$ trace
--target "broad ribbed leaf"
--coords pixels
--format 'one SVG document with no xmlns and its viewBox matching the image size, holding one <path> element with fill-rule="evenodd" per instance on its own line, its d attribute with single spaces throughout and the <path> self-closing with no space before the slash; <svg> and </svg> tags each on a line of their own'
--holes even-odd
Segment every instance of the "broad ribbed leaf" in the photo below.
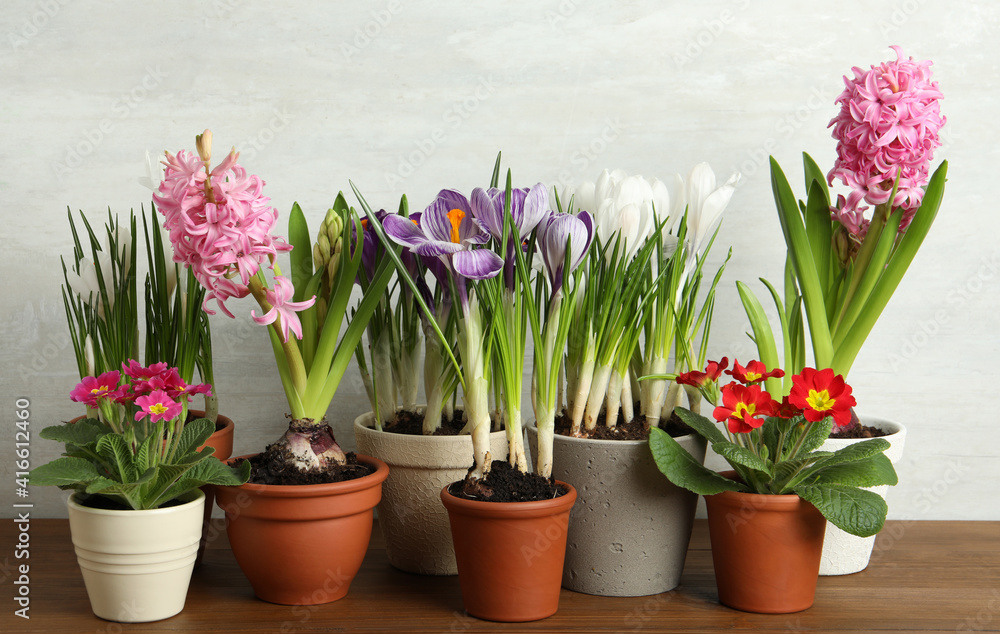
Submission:
<svg viewBox="0 0 1000 634">
<path fill-rule="evenodd" d="M 882 529 L 887 513 L 887 506 L 884 499 L 871 491 L 841 485 L 815 484 L 797 486 L 792 490 L 803 499 L 811 503 L 833 524 L 848 533 L 861 537 L 868 537 L 876 534 Z"/>
<path fill-rule="evenodd" d="M 84 445 L 97 441 L 100 435 L 111 431 L 108 427 L 93 419 L 85 419 L 73 424 L 68 423 L 61 425 L 46 427 L 38 434 L 43 438 L 67 444 Z"/>
<path fill-rule="evenodd" d="M 836 484 L 845 486 L 864 487 L 872 487 L 884 485 L 895 486 L 898 482 L 898 477 L 890 460 L 883 454 L 878 454 L 868 459 L 820 468 L 810 476 L 808 483 L 827 484 Z M 819 478 L 813 483 L 813 478 Z"/>
<path fill-rule="evenodd" d="M 803 457 L 807 454 L 819 448 L 827 439 L 832 430 L 833 425 L 833 421 L 831 417 L 827 417 L 822 421 L 813 424 L 803 439 L 799 452 L 799 457 Z"/>
<path fill-rule="evenodd" d="M 62 457 L 31 470 L 29 474 L 29 484 L 33 486 L 70 486 L 89 482 L 100 477 L 94 465 L 89 460 L 75 457 Z"/>
<path fill-rule="evenodd" d="M 839 450 L 835 451 L 833 455 L 825 460 L 822 464 L 823 468 L 839 464 L 864 460 L 876 455 L 881 454 L 891 446 L 889 442 L 882 438 L 875 438 L 851 444 Z"/>
<path fill-rule="evenodd" d="M 771 474 L 768 465 L 759 457 L 749 450 L 731 442 L 726 441 L 719 443 L 713 443 L 712 448 L 715 452 L 730 462 L 742 465 L 749 468 L 763 473 L 770 477 Z"/>
<path fill-rule="evenodd" d="M 99 454 L 115 466 L 123 484 L 134 482 L 138 477 L 133 455 L 130 448 L 124 438 L 116 434 L 108 434 L 101 437 L 97 442 L 96 449 Z"/>
<path fill-rule="evenodd" d="M 728 479 L 705 467 L 664 431 L 654 427 L 650 431 L 649 443 L 652 454 L 659 470 L 675 485 L 702 495 L 711 495 L 726 491 L 740 491 L 746 488 L 736 482 Z"/>
<path fill-rule="evenodd" d="M 174 455 L 174 461 L 179 462 L 185 459 L 189 454 L 193 453 L 206 442 L 215 430 L 215 425 L 207 419 L 201 418 L 187 423 L 182 431 L 178 442 L 177 449 Z"/>
<path fill-rule="evenodd" d="M 674 411 L 681 419 L 682 421 L 702 436 L 712 444 L 727 442 L 726 438 L 714 423 L 708 419 L 687 409 L 678 407 Z"/>
</svg>

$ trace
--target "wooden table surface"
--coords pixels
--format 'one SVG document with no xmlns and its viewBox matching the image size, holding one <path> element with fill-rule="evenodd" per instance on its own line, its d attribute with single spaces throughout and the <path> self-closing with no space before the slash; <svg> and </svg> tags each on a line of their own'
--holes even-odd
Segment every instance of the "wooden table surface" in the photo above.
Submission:
<svg viewBox="0 0 1000 634">
<path fill-rule="evenodd" d="M 279 606 L 257 600 L 229 550 L 224 528 L 210 545 L 203 564 L 194 573 L 184 612 L 168 620 L 146 624 L 112 624 L 93 616 L 72 547 L 67 520 L 37 519 L 30 526 L 30 621 L 15 617 L 13 597 L 19 561 L 5 553 L 0 573 L 6 587 L 0 621 L 0 632 L 52 632 L 109 633 L 126 631 L 191 632 L 223 632 L 418 631 L 422 632 L 525 631 L 576 632 L 684 632 L 729 630 L 846 632 L 1000 631 L 1000 522 L 969 522 L 889 521 L 878 538 L 871 566 L 863 573 L 842 577 L 820 577 L 814 607 L 792 615 L 757 615 L 732 610 L 718 604 L 706 522 L 697 520 L 680 587 L 671 592 L 648 597 L 626 598 L 596 597 L 563 590 L 557 615 L 535 623 L 503 624 L 482 621 L 464 615 L 458 577 L 425 577 L 400 572 L 389 565 L 377 526 L 364 564 L 345 599 L 321 606 Z M 18 534 L 10 519 L 0 529 L 0 538 L 10 554 Z"/>
</svg>

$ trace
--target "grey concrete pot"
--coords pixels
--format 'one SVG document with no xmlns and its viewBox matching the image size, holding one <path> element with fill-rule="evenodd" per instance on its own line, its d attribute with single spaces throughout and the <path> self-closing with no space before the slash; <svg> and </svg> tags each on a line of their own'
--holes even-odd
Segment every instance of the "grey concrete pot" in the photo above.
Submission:
<svg viewBox="0 0 1000 634">
<path fill-rule="evenodd" d="M 828 522 L 827 525 L 819 574 L 823 576 L 845 575 L 859 572 L 867 568 L 877 536 L 863 538 L 849 534 Z M 888 433 L 884 438 L 892 445 L 884 453 L 895 466 L 902 456 L 906 435 L 906 429 L 902 424 L 879 418 L 861 416 L 862 425 L 874 427 Z M 862 439 L 827 439 L 819 450 L 824 451 L 835 451 L 862 441 Z M 880 486 L 869 489 L 885 498 L 889 486 Z"/>
<path fill-rule="evenodd" d="M 577 487 L 578 500 L 571 513 L 562 587 L 583 593 L 606 596 L 645 596 L 669 591 L 678 585 L 687 552 L 698 495 L 673 485 L 656 468 L 647 441 L 609 441 L 574 438 L 558 435 L 554 436 L 553 459 L 553 476 Z M 700 462 L 704 462 L 706 443 L 700 435 L 692 434 L 675 439 Z M 528 428 L 531 453 L 537 456 L 537 431 L 533 426 Z"/>
<path fill-rule="evenodd" d="M 439 497 L 443 486 L 464 478 L 473 461 L 472 436 L 416 436 L 376 431 L 372 428 L 374 417 L 370 412 L 356 418 L 354 429 L 359 453 L 375 457 L 387 463 L 391 472 L 382 487 L 382 498 L 377 508 L 379 522 L 386 544 L 387 555 L 391 565 L 406 572 L 430 575 L 457 575 L 458 571 L 453 546 L 448 514 Z M 492 458 L 503 461 L 508 454 L 505 432 L 499 431 L 490 435 Z"/>
</svg>

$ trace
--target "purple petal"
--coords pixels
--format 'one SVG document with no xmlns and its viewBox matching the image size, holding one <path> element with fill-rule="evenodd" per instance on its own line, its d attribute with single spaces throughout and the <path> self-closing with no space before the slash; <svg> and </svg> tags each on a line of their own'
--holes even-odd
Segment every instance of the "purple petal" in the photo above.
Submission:
<svg viewBox="0 0 1000 634">
<path fill-rule="evenodd" d="M 459 236 L 461 244 L 484 244 L 490 240 L 490 233 L 480 220 L 468 214 L 462 221 L 459 227 Z"/>
<path fill-rule="evenodd" d="M 471 202 L 473 216 L 498 240 L 502 238 L 503 226 L 502 205 L 498 206 L 496 198 L 492 196 L 485 190 L 481 188 L 475 188 L 472 193 Z"/>
<path fill-rule="evenodd" d="M 416 247 L 411 247 L 413 253 L 422 256 L 434 256 L 456 254 L 464 249 L 461 245 L 449 241 L 427 240 Z"/>
<path fill-rule="evenodd" d="M 496 276 L 503 267 L 503 261 L 498 255 L 487 249 L 476 249 L 474 250 L 463 250 L 453 256 L 453 267 L 456 273 L 464 277 L 472 279 L 487 279 Z"/>
<path fill-rule="evenodd" d="M 467 215 L 471 214 L 472 210 L 468 199 L 461 193 L 455 190 L 443 189 L 438 194 L 437 199 L 443 202 L 446 207 L 446 212 L 456 208 L 462 210 Z"/>
<path fill-rule="evenodd" d="M 538 183 L 529 190 L 525 198 L 521 218 L 517 224 L 519 235 L 523 237 L 531 233 L 548 212 L 548 192 L 546 187 L 542 183 Z"/>
<path fill-rule="evenodd" d="M 427 242 L 428 238 L 424 231 L 410 220 L 394 214 L 390 214 L 385 217 L 382 222 L 386 234 L 395 242 L 406 247 L 413 248 Z"/>
<path fill-rule="evenodd" d="M 433 240 L 444 241 L 451 241 L 452 226 L 448 214 L 451 208 L 446 199 L 439 196 L 425 209 L 421 217 L 421 227 L 428 238 Z"/>
</svg>

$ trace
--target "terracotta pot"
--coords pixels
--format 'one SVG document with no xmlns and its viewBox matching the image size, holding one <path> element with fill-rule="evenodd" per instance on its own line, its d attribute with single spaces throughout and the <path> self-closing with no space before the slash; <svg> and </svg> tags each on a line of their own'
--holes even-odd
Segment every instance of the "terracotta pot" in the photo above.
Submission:
<svg viewBox="0 0 1000 634">
<path fill-rule="evenodd" d="M 734 492 L 725 492 L 706 497 L 713 560 L 720 603 L 742 611 L 778 614 L 802 611 L 813 605 L 818 575 L 826 520 L 816 508 L 796 495 L 768 495 Z M 735 480 L 735 471 L 727 471 L 721 474 Z"/>
<path fill-rule="evenodd" d="M 75 494 L 68 499 L 68 516 L 73 544 L 94 614 L 103 619 L 121 622 L 145 622 L 161 620 L 175 615 L 183 609 L 201 535 L 204 494 L 196 489 L 179 497 L 185 504 L 164 508 L 145 510 L 117 510 L 95 509 L 77 503 Z"/>
<path fill-rule="evenodd" d="M 495 503 L 462 499 L 451 495 L 446 487 L 441 490 L 440 496 L 449 514 L 465 610 L 471 615 L 486 620 L 505 622 L 522 622 L 540 620 L 555 614 L 558 606 L 570 510 L 577 498 L 576 489 L 566 483 L 556 481 L 567 490 L 567 494 L 550 500 L 512 503 Z"/>
<path fill-rule="evenodd" d="M 390 565 L 407 572 L 432 575 L 453 575 L 458 574 L 447 511 L 440 503 L 439 496 L 442 487 L 464 477 L 473 461 L 472 436 L 418 436 L 377 431 L 372 428 L 374 417 L 370 412 L 356 418 L 354 428 L 358 451 L 385 461 L 391 470 L 382 488 L 382 500 L 378 506 L 379 524 L 385 540 Z M 490 435 L 492 457 L 496 460 L 505 460 L 508 451 L 505 432 L 499 431 Z"/>
<path fill-rule="evenodd" d="M 828 523 L 827 526 L 820 569 L 820 576 L 853 574 L 862 571 L 868 566 L 877 535 L 865 538 L 852 535 Z M 902 424 L 875 417 L 861 417 L 861 424 L 881 429 L 889 434 L 883 438 L 892 444 L 884 453 L 890 460 L 895 465 L 902 456 L 906 434 L 906 429 Z M 819 449 L 823 451 L 834 451 L 862 441 L 864 439 L 828 439 Z M 885 498 L 889 488 L 887 485 L 868 489 Z"/>
<path fill-rule="evenodd" d="M 220 414 L 217 418 L 217 429 L 203 446 L 215 448 L 214 456 L 223 462 L 232 456 L 234 437 L 234 422 L 227 417 Z M 215 535 L 210 523 L 215 499 L 215 486 L 206 486 L 201 488 L 205 495 L 205 504 L 202 536 L 197 555 L 195 566 L 200 566 L 208 541 L 214 539 Z M 204 416 L 204 410 L 192 410 L 188 412 L 199 418 Z M 221 429 L 218 424 L 222 425 Z"/>
<path fill-rule="evenodd" d="M 553 446 L 553 476 L 576 485 L 579 497 L 571 512 L 562 586 L 574 591 L 603 596 L 647 596 L 668 591 L 678 586 L 689 544 L 698 495 L 672 484 L 659 472 L 646 441 L 593 440 L 555 434 Z M 707 442 L 697 433 L 674 439 L 697 460 L 703 463 Z M 537 429 L 532 425 L 528 430 L 532 455 L 537 455 Z"/>
<path fill-rule="evenodd" d="M 230 545 L 238 564 L 250 582 L 257 597 L 265 601 L 287 605 L 314 605 L 332 602 L 344 597 L 366 554 L 370 540 L 374 508 L 381 498 L 381 486 L 389 471 L 387 465 L 378 459 L 358 454 L 359 462 L 376 468 L 374 474 L 345 482 L 296 486 L 245 484 L 239 487 L 216 487 L 219 506 L 225 511 Z"/>
</svg>

